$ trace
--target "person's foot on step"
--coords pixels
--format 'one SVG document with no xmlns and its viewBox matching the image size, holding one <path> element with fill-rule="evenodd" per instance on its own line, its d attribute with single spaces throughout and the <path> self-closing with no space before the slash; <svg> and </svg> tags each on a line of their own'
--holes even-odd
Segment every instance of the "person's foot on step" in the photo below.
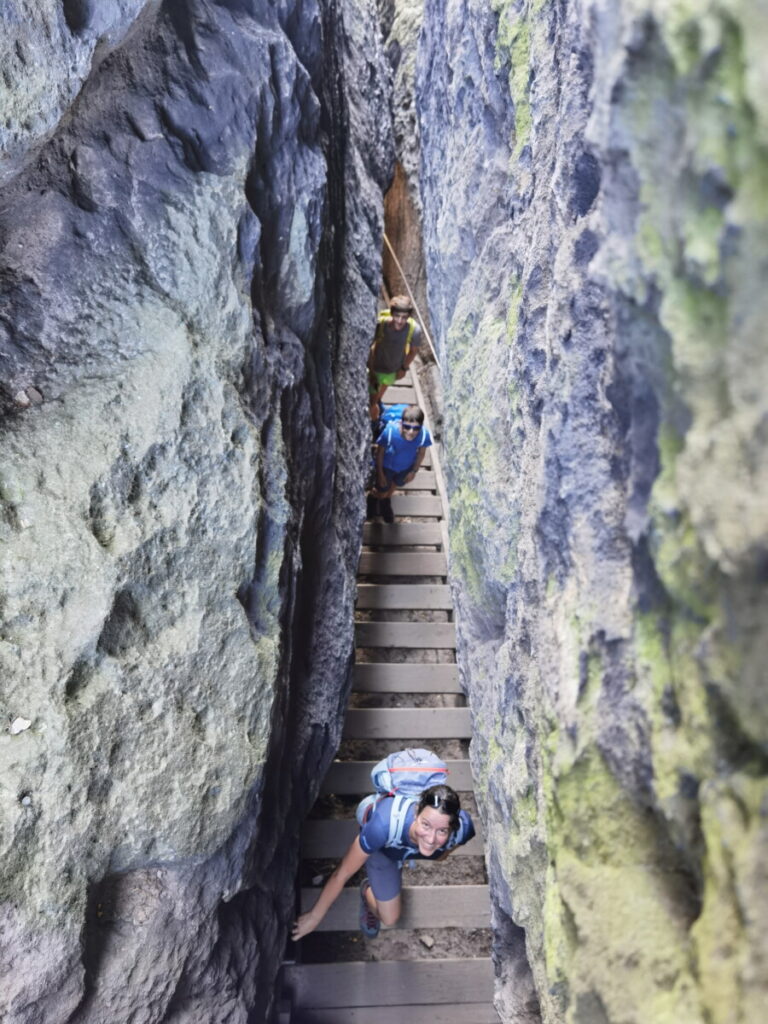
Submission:
<svg viewBox="0 0 768 1024">
<path fill-rule="evenodd" d="M 366 520 L 372 520 L 380 514 L 379 504 L 379 500 L 372 495 L 370 493 L 367 497 L 366 508 Z"/>
<path fill-rule="evenodd" d="M 364 878 L 360 888 L 360 912 L 359 916 L 360 928 L 363 934 L 368 938 L 376 938 L 379 933 L 381 923 L 379 919 L 370 908 L 365 897 L 366 890 L 370 888 L 370 884 L 368 880 Z"/>
</svg>

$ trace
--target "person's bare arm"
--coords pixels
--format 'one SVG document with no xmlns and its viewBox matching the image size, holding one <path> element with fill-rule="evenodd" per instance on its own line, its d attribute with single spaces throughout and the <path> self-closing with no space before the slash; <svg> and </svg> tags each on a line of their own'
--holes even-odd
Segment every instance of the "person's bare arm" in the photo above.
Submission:
<svg viewBox="0 0 768 1024">
<path fill-rule="evenodd" d="M 359 837 L 356 837 L 348 849 L 340 863 L 326 882 L 317 901 L 311 910 L 299 916 L 292 931 L 292 939 L 296 941 L 313 931 L 321 922 L 332 905 L 338 897 L 347 881 L 361 868 L 368 859 L 368 855 L 360 846 Z"/>
<path fill-rule="evenodd" d="M 413 480 L 423 461 L 425 450 L 426 452 L 426 446 L 418 447 L 417 456 L 411 469 L 405 478 L 406 482 Z"/>
<path fill-rule="evenodd" d="M 397 379 L 402 379 L 419 351 L 419 346 L 411 344 L 409 351 L 404 357 L 401 369 L 397 375 Z"/>
</svg>

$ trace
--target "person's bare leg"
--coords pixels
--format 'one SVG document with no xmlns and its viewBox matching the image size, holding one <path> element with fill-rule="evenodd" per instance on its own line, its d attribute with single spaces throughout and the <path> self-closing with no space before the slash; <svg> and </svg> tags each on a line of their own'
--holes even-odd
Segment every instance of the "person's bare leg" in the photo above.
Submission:
<svg viewBox="0 0 768 1024">
<path fill-rule="evenodd" d="M 380 386 L 375 393 L 371 393 L 370 398 L 369 411 L 370 419 L 373 421 L 377 420 L 381 414 L 380 401 L 386 389 L 386 386 Z"/>
<path fill-rule="evenodd" d="M 369 908 L 379 919 L 383 925 L 390 926 L 396 923 L 400 916 L 401 912 L 401 895 L 399 894 L 391 900 L 381 901 L 376 900 L 371 887 L 369 885 L 365 890 L 364 897 Z"/>
</svg>

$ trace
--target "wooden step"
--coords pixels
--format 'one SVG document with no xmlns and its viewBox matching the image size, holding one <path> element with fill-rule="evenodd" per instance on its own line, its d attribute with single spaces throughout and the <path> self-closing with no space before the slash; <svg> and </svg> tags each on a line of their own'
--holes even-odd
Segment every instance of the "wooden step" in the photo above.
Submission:
<svg viewBox="0 0 768 1024">
<path fill-rule="evenodd" d="M 490 909 L 488 885 L 452 885 L 448 886 L 403 886 L 402 914 L 394 928 L 399 929 L 455 927 L 464 928 L 490 928 Z M 359 888 L 350 886 L 342 891 L 318 927 L 316 931 L 356 931 L 359 927 L 358 917 L 360 901 Z M 301 889 L 301 913 L 307 912 L 314 904 L 320 892 L 319 888 Z M 377 1005 L 373 998 L 368 1005 Z M 350 1005 L 342 1000 L 341 1005 Z"/>
<path fill-rule="evenodd" d="M 354 679 L 353 688 L 356 692 L 377 693 L 461 693 L 457 664 L 428 664 L 360 663 L 354 666 Z"/>
<path fill-rule="evenodd" d="M 302 1015 L 297 1024 L 499 1024 L 500 1019 L 491 1002 L 434 1006 L 408 1005 L 389 1007 L 360 1007 L 320 1009 L 302 1009 Z"/>
<path fill-rule="evenodd" d="M 444 552 L 406 552 L 402 553 L 382 552 L 370 552 L 362 551 L 358 568 L 358 575 L 434 576 L 445 576 L 447 572 L 447 562 Z"/>
<path fill-rule="evenodd" d="M 428 1010 L 433 1007 L 436 1013 L 456 1005 L 487 1004 L 493 995 L 493 970 L 490 958 L 446 960 L 370 961 L 333 964 L 293 964 L 284 969 L 284 991 L 289 994 L 294 1008 L 311 1010 L 360 1007 L 382 1007 L 381 1013 L 389 1012 L 385 1008 L 419 1006 Z M 402 1024 L 410 1024 L 415 1019 L 401 1011 L 401 1015 L 377 1018 L 381 1024 L 392 1021 Z M 455 1018 L 434 1016 L 423 1018 L 432 1022 L 442 1020 L 451 1021 Z M 481 1017 L 473 1024 L 483 1024 L 487 1017 Z M 324 1019 L 341 1022 L 342 1017 Z"/>
<path fill-rule="evenodd" d="M 277 1015 L 277 1024 L 291 1024 L 291 1010 L 290 1001 L 286 999 L 282 999 L 280 1002 Z"/>
<path fill-rule="evenodd" d="M 357 647 L 368 648 L 382 647 L 387 648 L 397 648 L 452 649 L 456 647 L 455 626 L 452 622 L 443 623 L 425 622 L 408 623 L 398 622 L 373 622 L 363 623 L 357 622 L 355 626 L 355 642 Z"/>
<path fill-rule="evenodd" d="M 368 708 L 364 709 L 348 709 L 343 730 L 343 739 L 375 739 L 424 740 L 437 738 L 470 739 L 472 734 L 469 708 L 403 708 L 385 709 Z"/>
<path fill-rule="evenodd" d="M 409 609 L 452 610 L 452 598 L 450 589 L 447 585 L 433 584 L 371 584 L 359 583 L 357 587 L 357 595 L 356 608 L 361 609 Z"/>
<path fill-rule="evenodd" d="M 436 488 L 436 483 L 435 474 L 425 469 L 420 469 L 417 473 L 413 480 L 403 485 L 401 489 L 410 490 L 430 490 L 434 491 Z"/>
<path fill-rule="evenodd" d="M 333 761 L 321 786 L 321 794 L 333 793 L 340 795 L 364 795 L 373 791 L 371 772 L 377 761 Z M 446 764 L 448 771 L 446 781 L 454 790 L 467 792 L 474 789 L 469 760 L 448 760 Z"/>
<path fill-rule="evenodd" d="M 384 405 L 389 405 L 402 403 L 411 404 L 416 404 L 417 399 L 415 389 L 411 386 L 403 385 L 400 381 L 396 384 L 388 386 L 384 394 L 382 401 Z"/>
<path fill-rule="evenodd" d="M 379 522 L 369 522 L 364 525 L 363 534 L 363 544 L 376 547 L 409 546 L 438 546 L 443 544 L 443 538 L 440 523 L 410 523 L 398 522 L 391 524 L 386 524 Z"/>
<path fill-rule="evenodd" d="M 442 518 L 442 503 L 440 498 L 436 496 L 410 495 L 396 494 L 391 498 L 394 516 L 420 517 L 431 517 Z"/>
<path fill-rule="evenodd" d="M 339 860 L 344 854 L 360 830 L 355 818 L 330 820 L 310 819 L 303 824 L 301 855 L 306 859 L 328 859 Z M 459 847 L 452 853 L 451 857 L 484 856 L 484 839 L 480 833 L 479 822 L 473 818 L 477 834 L 468 842 Z M 431 866 L 426 862 L 420 862 L 427 870 Z"/>
</svg>

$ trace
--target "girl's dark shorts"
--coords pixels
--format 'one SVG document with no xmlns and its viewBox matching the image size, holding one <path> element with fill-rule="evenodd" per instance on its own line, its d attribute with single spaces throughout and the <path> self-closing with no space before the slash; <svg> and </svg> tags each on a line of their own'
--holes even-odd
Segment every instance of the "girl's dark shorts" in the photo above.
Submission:
<svg viewBox="0 0 768 1024">
<path fill-rule="evenodd" d="M 370 854 L 366 863 L 366 871 L 373 893 L 377 900 L 385 901 L 395 898 L 401 891 L 401 878 L 402 866 L 400 862 L 391 860 L 381 851 L 376 851 Z"/>
</svg>

